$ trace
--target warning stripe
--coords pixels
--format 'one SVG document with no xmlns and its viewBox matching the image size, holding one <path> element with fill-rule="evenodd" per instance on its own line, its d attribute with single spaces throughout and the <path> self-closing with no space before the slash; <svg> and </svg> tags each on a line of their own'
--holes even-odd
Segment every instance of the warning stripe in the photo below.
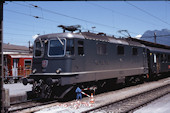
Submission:
<svg viewBox="0 0 170 113">
<path fill-rule="evenodd" d="M 88 88 L 82 89 L 82 91 L 89 90 L 94 90 L 98 88 L 96 87 L 92 87 Z"/>
<path fill-rule="evenodd" d="M 83 92 L 80 92 L 83 94 L 89 97 L 91 96 Z"/>
</svg>

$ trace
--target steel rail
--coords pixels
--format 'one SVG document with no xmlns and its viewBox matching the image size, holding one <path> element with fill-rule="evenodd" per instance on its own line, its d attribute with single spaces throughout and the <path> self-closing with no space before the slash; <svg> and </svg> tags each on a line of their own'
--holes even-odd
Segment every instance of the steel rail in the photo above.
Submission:
<svg viewBox="0 0 170 113">
<path fill-rule="evenodd" d="M 8 110 L 8 112 L 13 113 L 26 109 L 34 107 L 39 106 L 50 104 L 58 102 L 58 100 L 48 101 L 47 102 L 41 101 L 36 101 L 38 100 L 34 101 L 30 101 L 30 100 L 26 102 L 16 103 L 18 104 L 12 104 Z"/>
<path fill-rule="evenodd" d="M 92 109 L 91 109 L 87 111 L 84 112 L 86 113 L 92 113 L 99 112 L 103 113 L 108 112 L 125 113 L 131 112 L 140 107 L 146 105 L 146 104 L 151 102 L 165 95 L 170 93 L 170 84 L 169 84 L 159 87 L 156 88 L 145 92 L 143 92 L 139 94 L 126 98 L 122 100 L 121 100 L 108 104 Z"/>
</svg>

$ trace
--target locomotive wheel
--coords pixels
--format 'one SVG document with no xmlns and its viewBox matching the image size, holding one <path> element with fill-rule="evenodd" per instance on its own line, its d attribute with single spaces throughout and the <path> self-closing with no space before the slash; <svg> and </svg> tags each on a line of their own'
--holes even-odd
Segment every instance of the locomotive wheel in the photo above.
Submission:
<svg viewBox="0 0 170 113">
<path fill-rule="evenodd" d="M 144 82 L 144 80 L 143 76 L 133 76 L 131 77 L 127 77 L 125 81 L 126 85 L 129 86 L 134 86 L 132 85 L 140 84 Z"/>
<path fill-rule="evenodd" d="M 137 77 L 126 77 L 125 82 L 127 86 L 130 86 L 135 85 L 137 80 L 134 79 Z"/>
<path fill-rule="evenodd" d="M 43 88 L 43 92 L 41 93 L 44 93 L 44 98 L 49 99 L 51 98 L 51 94 L 52 92 L 51 87 L 46 84 L 44 84 Z"/>
<path fill-rule="evenodd" d="M 41 84 L 37 83 L 36 81 L 33 85 L 32 90 L 35 95 L 35 97 L 40 98 L 41 88 Z"/>
</svg>

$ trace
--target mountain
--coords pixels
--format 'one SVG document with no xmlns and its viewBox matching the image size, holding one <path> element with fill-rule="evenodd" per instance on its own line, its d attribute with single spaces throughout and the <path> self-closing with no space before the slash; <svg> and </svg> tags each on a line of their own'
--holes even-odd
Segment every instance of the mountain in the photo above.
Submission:
<svg viewBox="0 0 170 113">
<path fill-rule="evenodd" d="M 152 30 L 154 31 L 149 30 L 145 32 L 144 33 L 141 38 L 141 40 L 146 40 L 147 41 L 154 42 L 154 33 L 156 33 L 156 41 L 157 43 L 170 46 L 170 30 L 166 29 L 161 29 L 163 30 Z M 164 36 L 167 35 L 169 36 Z"/>
</svg>

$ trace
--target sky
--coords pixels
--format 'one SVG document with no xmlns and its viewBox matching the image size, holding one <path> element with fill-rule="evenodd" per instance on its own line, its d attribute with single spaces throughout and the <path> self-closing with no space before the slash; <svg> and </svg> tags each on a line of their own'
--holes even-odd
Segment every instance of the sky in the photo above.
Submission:
<svg viewBox="0 0 170 113">
<path fill-rule="evenodd" d="M 96 33 L 99 32 L 103 32 L 109 35 L 113 35 L 117 37 L 123 36 L 117 31 L 122 30 L 128 30 L 129 34 L 133 37 L 140 37 L 145 31 L 149 30 L 153 30 L 170 29 L 170 1 L 38 1 L 34 2 L 34 1 L 30 2 L 18 1 L 13 2 L 4 2 L 4 19 L 3 24 L 4 32 L 3 30 L 4 37 L 3 42 L 18 45 L 23 45 L 28 46 L 29 40 L 33 45 L 34 38 L 37 34 L 44 35 L 42 34 L 57 33 L 63 32 L 61 28 L 57 27 L 59 25 L 81 25 L 82 32 L 89 30 Z M 95 27 L 94 29 L 91 27 Z"/>
</svg>

